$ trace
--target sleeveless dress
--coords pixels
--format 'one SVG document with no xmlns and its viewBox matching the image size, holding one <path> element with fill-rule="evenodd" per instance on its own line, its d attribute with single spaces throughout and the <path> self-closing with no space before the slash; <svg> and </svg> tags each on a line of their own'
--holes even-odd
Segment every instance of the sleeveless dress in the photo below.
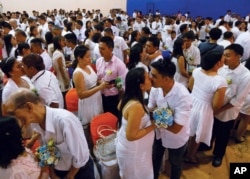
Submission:
<svg viewBox="0 0 250 179">
<path fill-rule="evenodd" d="M 180 70 L 178 64 L 178 59 L 175 57 L 173 57 L 171 61 L 175 64 L 176 68 L 176 72 L 174 76 L 174 80 L 182 84 L 187 87 L 188 82 L 188 78 L 184 76 L 180 73 Z"/>
<path fill-rule="evenodd" d="M 152 147 L 154 139 L 154 131 L 152 131 L 145 136 L 137 140 L 133 141 L 128 141 L 126 137 L 127 119 L 126 121 L 124 117 L 122 117 L 122 125 L 118 133 L 117 138 L 117 142 L 116 151 L 118 163 L 120 171 L 120 175 L 122 179 L 153 179 L 153 175 L 152 154 Z M 151 125 L 149 114 L 145 113 L 141 120 L 140 129 L 142 129 L 150 125 Z"/>
<path fill-rule="evenodd" d="M 201 68 L 198 68 L 193 71 L 194 84 L 193 89 L 191 94 L 192 98 L 192 106 L 190 120 L 190 136 L 192 136 L 196 135 L 196 141 L 197 143 L 202 142 L 210 146 L 210 143 L 212 135 L 212 131 L 214 120 L 212 105 L 213 96 L 217 89 L 219 89 L 223 87 L 227 87 L 227 83 L 225 79 L 222 77 L 218 75 L 214 76 L 209 76 L 205 74 L 201 71 Z"/>
<path fill-rule="evenodd" d="M 83 125 L 90 123 L 93 117 L 102 113 L 103 113 L 102 100 L 101 93 L 102 92 L 98 91 L 91 96 L 87 98 L 81 99 L 78 100 L 78 116 Z M 90 89 L 96 86 L 97 82 L 97 76 L 93 69 L 89 66 L 87 66 L 91 72 L 90 74 L 86 73 L 85 71 L 78 67 L 75 69 L 74 73 L 79 71 L 80 72 L 81 72 L 84 77 L 84 80 L 86 89 Z"/>
<path fill-rule="evenodd" d="M 69 75 L 68 71 L 66 67 L 66 64 L 64 55 L 61 51 L 57 50 L 55 51 L 54 51 L 52 59 L 53 63 L 53 67 L 56 73 L 56 76 L 58 80 L 61 91 L 64 92 L 68 91 L 70 89 L 70 85 L 68 88 L 65 88 L 65 84 L 63 83 L 65 83 L 63 79 L 63 75 L 61 73 L 59 69 L 58 63 L 58 59 L 61 58 L 62 58 L 63 72 L 67 78 L 68 81 L 69 79 Z"/>
</svg>

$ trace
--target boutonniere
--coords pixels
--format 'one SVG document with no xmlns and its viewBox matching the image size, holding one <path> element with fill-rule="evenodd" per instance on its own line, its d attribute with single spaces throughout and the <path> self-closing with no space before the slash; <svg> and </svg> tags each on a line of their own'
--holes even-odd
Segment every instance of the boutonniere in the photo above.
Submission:
<svg viewBox="0 0 250 179">
<path fill-rule="evenodd" d="M 112 70 L 110 69 L 106 70 L 106 73 L 104 73 L 108 76 L 110 76 L 112 74 Z"/>
<path fill-rule="evenodd" d="M 232 79 L 228 77 L 226 79 L 228 85 L 231 85 L 232 83 Z"/>
</svg>

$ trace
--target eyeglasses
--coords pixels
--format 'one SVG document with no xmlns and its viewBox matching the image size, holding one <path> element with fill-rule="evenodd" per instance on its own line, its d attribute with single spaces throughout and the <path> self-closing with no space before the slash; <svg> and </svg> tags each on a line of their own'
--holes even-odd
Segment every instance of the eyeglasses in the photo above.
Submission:
<svg viewBox="0 0 250 179">
<path fill-rule="evenodd" d="M 7 112 L 9 116 L 15 116 L 16 111 L 24 106 L 27 102 L 24 102 L 22 103 L 16 107 L 13 111 L 9 111 Z"/>
</svg>

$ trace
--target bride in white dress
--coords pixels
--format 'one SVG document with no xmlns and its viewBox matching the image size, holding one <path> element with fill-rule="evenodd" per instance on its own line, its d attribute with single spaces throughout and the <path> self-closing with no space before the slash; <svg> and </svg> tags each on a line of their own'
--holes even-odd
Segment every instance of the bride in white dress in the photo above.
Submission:
<svg viewBox="0 0 250 179">
<path fill-rule="evenodd" d="M 128 72 L 125 82 L 126 86 L 124 95 L 119 105 L 119 108 L 122 113 L 121 127 L 118 133 L 117 140 L 117 144 L 116 151 L 118 163 L 120 170 L 120 175 L 122 179 L 153 179 L 152 151 L 152 147 L 154 138 L 154 133 L 155 125 L 150 121 L 150 117 L 148 112 L 143 102 L 143 93 L 147 91 L 151 88 L 151 82 L 148 75 L 143 68 L 134 68 Z"/>
<path fill-rule="evenodd" d="M 198 68 L 193 71 L 193 75 L 189 83 L 189 87 L 192 91 L 191 95 L 193 100 L 192 103 L 192 107 L 190 119 L 190 134 L 191 138 L 189 143 L 187 157 L 185 162 L 194 163 L 199 162 L 195 155 L 199 146 L 200 142 L 202 142 L 210 146 L 210 143 L 212 135 L 212 131 L 214 119 L 214 115 L 223 105 L 224 98 L 227 85 L 227 83 L 225 79 L 217 74 L 218 69 L 222 67 L 224 63 L 224 60 L 221 52 L 212 51 L 207 53 L 201 63 L 201 68 Z"/>
<path fill-rule="evenodd" d="M 96 74 L 90 65 L 91 63 L 91 54 L 88 48 L 89 47 L 87 47 L 83 45 L 78 45 L 80 46 L 77 46 L 74 52 L 75 56 L 75 60 L 73 64 L 74 68 L 76 65 L 76 68 L 73 74 L 73 80 L 76 90 L 77 94 L 79 98 L 78 105 L 78 116 L 84 128 L 86 138 L 88 142 L 90 149 L 92 149 L 92 143 L 90 135 L 89 126 L 90 122 L 94 116 L 98 115 L 102 113 L 103 113 L 102 100 L 101 93 L 100 91 L 108 86 L 107 82 L 102 82 L 102 83 L 98 85 L 97 82 L 97 76 Z"/>
</svg>

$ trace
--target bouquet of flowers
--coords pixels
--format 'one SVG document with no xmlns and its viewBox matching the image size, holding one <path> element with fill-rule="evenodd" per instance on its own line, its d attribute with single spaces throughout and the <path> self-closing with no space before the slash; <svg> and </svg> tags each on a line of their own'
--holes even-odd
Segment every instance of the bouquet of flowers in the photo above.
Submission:
<svg viewBox="0 0 250 179">
<path fill-rule="evenodd" d="M 47 144 L 47 145 L 40 146 L 40 147 L 36 149 L 36 153 L 35 154 L 38 159 L 39 162 L 39 166 L 42 167 L 48 166 L 52 166 L 56 165 L 58 161 L 60 158 L 60 152 L 58 148 L 56 147 L 53 139 L 50 139 Z"/>
<path fill-rule="evenodd" d="M 34 88 L 33 87 L 32 92 L 34 92 L 36 96 L 39 96 L 38 92 L 36 88 Z"/>
<path fill-rule="evenodd" d="M 117 77 L 115 80 L 115 87 L 119 89 L 123 88 L 122 87 L 122 81 L 121 77 Z"/>
<path fill-rule="evenodd" d="M 168 128 L 168 126 L 172 126 L 173 124 L 173 110 L 171 108 L 167 107 L 161 107 L 163 108 L 158 108 L 153 111 L 153 117 L 155 121 L 155 125 L 159 128 Z"/>
</svg>

